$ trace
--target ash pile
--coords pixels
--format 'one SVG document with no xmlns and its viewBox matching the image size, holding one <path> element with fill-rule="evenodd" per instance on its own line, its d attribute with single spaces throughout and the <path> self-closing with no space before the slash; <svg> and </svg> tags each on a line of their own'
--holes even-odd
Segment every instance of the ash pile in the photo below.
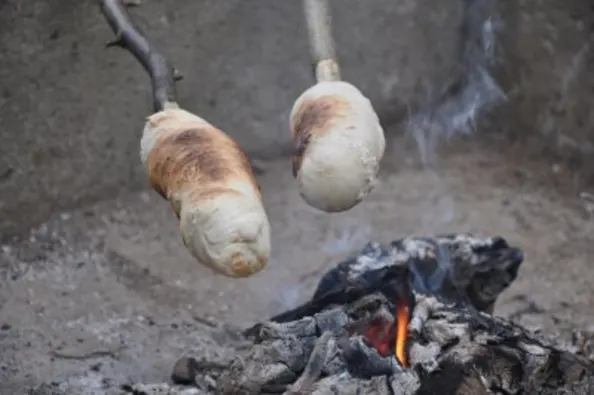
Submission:
<svg viewBox="0 0 594 395">
<path fill-rule="evenodd" d="M 244 342 L 227 361 L 212 361 L 200 356 L 180 360 L 174 369 L 173 380 L 187 386 L 135 385 L 125 388 L 129 393 L 140 394 L 387 394 L 594 394 L 594 363 L 592 359 L 559 347 L 516 325 L 490 315 L 499 296 L 515 279 L 523 260 L 522 250 L 509 245 L 502 237 L 478 237 L 466 234 L 427 238 L 407 238 L 384 245 L 370 243 L 355 257 L 340 263 L 322 277 L 314 294 L 308 302 L 243 331 Z"/>
</svg>

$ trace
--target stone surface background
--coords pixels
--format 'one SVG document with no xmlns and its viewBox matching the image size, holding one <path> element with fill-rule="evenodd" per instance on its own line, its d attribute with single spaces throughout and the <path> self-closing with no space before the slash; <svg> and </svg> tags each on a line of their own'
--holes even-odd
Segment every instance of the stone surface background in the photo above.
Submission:
<svg viewBox="0 0 594 395">
<path fill-rule="evenodd" d="M 207 322 L 247 325 L 294 306 L 310 296 L 320 273 L 370 240 L 388 241 L 403 236 L 467 231 L 490 235 L 499 234 L 525 250 L 526 262 L 514 285 L 503 295 L 494 312 L 560 340 L 571 339 L 572 330 L 594 328 L 592 272 L 594 195 L 580 199 L 580 192 L 592 192 L 592 32 L 594 11 L 586 0 L 371 0 L 334 0 L 335 32 L 345 76 L 370 96 L 386 127 L 388 147 L 377 190 L 354 209 L 338 215 L 323 214 L 308 207 L 298 195 L 287 158 L 288 116 L 293 100 L 313 81 L 299 1 L 261 0 L 146 0 L 131 12 L 139 24 L 186 77 L 179 85 L 180 102 L 233 135 L 265 171 L 258 176 L 273 232 L 270 266 L 260 275 L 240 281 L 221 278 L 196 263 L 184 248 L 170 206 L 148 188 L 138 153 L 143 122 L 151 107 L 148 78 L 129 53 L 103 47 L 112 37 L 94 0 L 62 1 L 0 0 L 0 389 L 0 393 L 25 394 L 30 386 L 56 381 L 68 393 L 116 393 L 118 384 L 133 381 L 166 381 L 175 360 L 182 355 L 215 351 L 225 340 Z M 463 136 L 432 150 L 435 137 L 455 134 Z M 434 168 L 423 167 L 424 153 L 434 153 Z M 479 117 L 477 107 L 493 105 Z M 468 139 L 461 132 L 476 131 Z M 422 151 L 415 144 L 425 139 Z"/>
<path fill-rule="evenodd" d="M 594 9 L 588 1 L 572 0 L 560 2 L 548 0 L 522 0 L 513 2 L 499 2 L 498 7 L 503 25 L 499 37 L 499 65 L 493 69 L 509 98 L 508 103 L 493 113 L 492 120 L 498 130 L 505 131 L 507 136 L 513 139 L 526 141 L 537 148 L 533 151 L 535 156 L 561 156 L 575 170 L 576 182 L 579 177 L 590 184 L 592 180 L 591 159 L 594 152 L 594 133 L 592 128 L 594 116 L 591 110 L 594 90 L 594 65 L 593 48 Z"/>
</svg>

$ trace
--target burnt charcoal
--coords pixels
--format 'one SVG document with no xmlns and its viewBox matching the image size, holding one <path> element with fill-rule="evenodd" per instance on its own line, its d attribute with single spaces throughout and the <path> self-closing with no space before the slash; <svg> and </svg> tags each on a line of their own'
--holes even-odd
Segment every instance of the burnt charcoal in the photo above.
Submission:
<svg viewBox="0 0 594 395">
<path fill-rule="evenodd" d="M 191 388 L 179 386 L 171 386 L 167 384 L 135 384 L 133 385 L 124 385 L 122 388 L 125 394 L 136 395 L 203 395 L 204 393 L 199 390 L 195 388 Z"/>
<path fill-rule="evenodd" d="M 555 347 L 543 340 L 536 337 L 522 328 L 506 321 L 487 316 L 483 317 L 491 324 L 487 328 L 475 329 L 471 321 L 473 316 L 461 315 L 459 310 L 439 305 L 423 326 L 422 335 L 428 344 L 439 345 L 442 349 L 435 359 L 439 368 L 427 369 L 426 365 L 418 370 L 422 375 L 420 393 L 433 393 L 431 388 L 439 388 L 435 383 L 444 380 L 443 384 L 452 390 L 446 393 L 470 394 L 479 393 L 533 394 L 548 393 L 559 393 L 560 389 L 579 394 L 594 390 L 594 366 L 591 362 Z M 415 354 L 410 353 L 411 362 L 418 367 L 420 362 Z"/>
<path fill-rule="evenodd" d="M 331 331 L 335 333 L 340 332 L 349 322 L 349 317 L 347 313 L 343 308 L 335 308 L 330 310 L 324 311 L 314 315 L 314 319 L 315 319 L 319 334 L 327 331 Z"/>
<path fill-rule="evenodd" d="M 413 274 L 413 283 L 416 291 L 435 295 L 448 303 L 467 301 L 471 306 L 480 311 L 491 310 L 501 292 L 507 288 L 517 276 L 519 268 L 523 260 L 522 250 L 511 246 L 501 237 L 479 237 L 469 234 L 458 234 L 456 235 L 437 236 L 433 238 L 407 238 L 391 243 L 394 256 L 409 256 L 407 264 Z"/>
<path fill-rule="evenodd" d="M 341 344 L 343 348 L 342 353 L 347 367 L 347 371 L 355 378 L 371 379 L 372 377 L 389 375 L 401 369 L 399 364 L 394 357 L 382 357 L 378 352 L 367 345 L 361 337 L 356 337 L 345 341 Z"/>
<path fill-rule="evenodd" d="M 300 319 L 288 322 L 283 325 L 280 325 L 272 320 L 268 322 L 258 324 L 244 331 L 244 335 L 258 344 L 265 340 L 276 339 L 282 339 L 289 336 L 306 337 L 310 337 L 315 336 L 318 332 L 316 321 L 313 317 L 305 317 Z"/>
<path fill-rule="evenodd" d="M 186 385 L 193 384 L 196 376 L 199 371 L 199 365 L 198 361 L 193 358 L 185 357 L 181 357 L 175 364 L 171 375 L 171 379 L 173 383 L 182 385 Z"/>
<path fill-rule="evenodd" d="M 342 262 L 325 274 L 320 281 L 311 300 L 317 300 L 337 289 L 345 289 L 347 284 L 358 282 L 364 277 L 368 283 L 373 283 L 381 273 L 380 269 L 392 266 L 409 268 L 411 285 L 418 292 L 432 294 L 449 303 L 469 304 L 479 311 L 491 311 L 499 294 L 510 285 L 516 277 L 520 266 L 523 261 L 523 254 L 521 250 L 510 246 L 503 237 L 480 237 L 469 234 L 458 234 L 430 237 L 409 237 L 392 242 L 387 246 L 383 246 L 378 243 L 368 243 L 357 256 Z"/>
<path fill-rule="evenodd" d="M 209 394 L 369 394 L 404 395 L 451 394 L 460 395 L 493 394 L 519 395 L 554 394 L 594 394 L 594 362 L 586 357 L 591 353 L 591 335 L 576 334 L 572 352 L 510 322 L 490 315 L 498 296 L 516 277 L 523 259 L 522 252 L 500 237 L 479 237 L 464 234 L 421 238 L 405 238 L 385 246 L 369 243 L 357 257 L 340 263 L 325 274 L 311 300 L 296 308 L 278 315 L 243 332 L 247 340 L 230 361 L 209 367 L 207 361 L 201 364 L 194 385 Z M 403 331 L 397 320 L 407 319 L 406 356 L 395 357 L 397 334 Z M 402 305 L 408 308 L 409 317 L 403 316 Z"/>
<path fill-rule="evenodd" d="M 572 334 L 572 346 L 575 350 L 578 355 L 584 356 L 593 361 L 594 361 L 594 330 L 574 330 Z"/>
<path fill-rule="evenodd" d="M 343 356 L 343 352 L 340 346 L 337 338 L 331 338 L 328 344 L 327 354 L 327 358 L 322 372 L 324 376 L 329 376 L 343 374 L 341 373 L 346 372 L 348 367 L 345 359 Z"/>
<path fill-rule="evenodd" d="M 296 308 L 280 314 L 271 318 L 271 321 L 280 323 L 298 320 L 304 317 L 315 315 L 323 310 L 333 306 L 350 304 L 364 297 L 374 293 L 379 292 L 386 296 L 387 300 L 395 300 L 398 298 L 408 298 L 413 305 L 414 301 L 410 300 L 413 296 L 407 279 L 409 275 L 408 267 L 404 266 L 389 265 L 384 267 L 374 268 L 362 273 L 359 277 L 350 279 L 346 282 L 337 283 L 334 287 L 323 292 L 316 292 L 315 296 L 308 302 Z"/>
<path fill-rule="evenodd" d="M 301 337 L 311 337 L 327 331 L 340 332 L 348 324 L 349 320 L 348 314 L 341 308 L 335 308 L 314 314 L 313 317 L 306 317 L 293 321 L 286 322 L 281 324 L 272 320 L 268 322 L 258 324 L 244 331 L 244 335 L 253 341 L 257 344 L 269 339 L 280 339 L 289 335 Z"/>
<path fill-rule="evenodd" d="M 315 351 L 306 358 L 302 355 L 302 367 L 295 363 L 291 368 L 297 378 L 284 393 L 352 393 L 427 394 L 440 393 L 465 394 L 534 394 L 561 391 L 572 393 L 587 393 L 594 388 L 594 367 L 591 361 L 558 348 L 516 325 L 489 315 L 500 293 L 512 283 L 523 260 L 523 253 L 500 237 L 484 238 L 465 234 L 426 238 L 405 238 L 383 247 L 376 243 L 369 243 L 357 257 L 340 263 L 323 276 L 311 300 L 295 309 L 283 313 L 256 327 L 260 333 L 258 340 L 263 343 L 278 342 L 279 336 L 297 339 L 326 336 L 323 351 Z M 394 322 L 395 301 L 405 297 L 410 308 L 409 336 L 407 343 L 409 368 L 402 367 L 393 354 L 384 357 L 365 340 L 365 329 L 378 319 L 382 322 Z M 315 361 L 314 368 L 305 365 L 305 361 Z"/>
<path fill-rule="evenodd" d="M 372 379 L 362 379 L 353 377 L 347 373 L 328 377 L 321 380 L 316 384 L 311 393 L 313 395 L 368 395 L 395 395 L 401 393 L 395 393 L 390 386 L 386 376 L 373 377 Z"/>
<path fill-rule="evenodd" d="M 446 304 L 434 297 L 419 294 L 410 325 L 411 333 L 408 344 L 409 369 L 401 367 L 394 356 L 383 357 L 359 334 L 352 334 L 347 331 L 327 331 L 313 338 L 289 334 L 289 330 L 276 331 L 289 339 L 267 339 L 236 358 L 227 368 L 228 372 L 218 377 L 216 390 L 218 394 L 260 393 L 266 389 L 286 390 L 285 394 L 309 393 L 406 394 L 412 395 L 441 393 L 465 395 L 501 393 L 506 394 L 551 394 L 555 393 L 588 394 L 594 390 L 594 364 L 587 359 L 570 353 L 510 322 L 482 313 L 479 320 L 473 313 L 452 304 Z M 348 317 L 350 326 L 354 316 L 346 312 L 359 311 L 358 316 L 365 316 L 357 307 L 369 312 L 376 300 L 387 301 L 381 294 L 343 307 L 344 315 L 328 311 L 327 317 Z M 280 326 L 286 325 L 296 330 L 303 326 L 284 323 L 273 323 Z"/>
<path fill-rule="evenodd" d="M 371 271 L 396 264 L 391 259 L 390 251 L 386 248 L 383 248 L 378 242 L 370 242 L 354 257 L 345 261 L 338 263 L 335 267 L 324 274 L 320 280 L 314 293 L 311 299 L 314 300 L 318 299 L 323 295 L 328 293 L 338 286 L 348 283 L 354 279 L 359 279 L 360 275 Z"/>
<path fill-rule="evenodd" d="M 298 380 L 288 388 L 285 394 L 298 394 L 309 393 L 320 376 L 323 373 L 326 362 L 329 358 L 328 352 L 331 351 L 329 346 L 333 338 L 332 332 L 326 331 L 317 340 L 313 350 L 308 360 L 307 364 Z"/>
<path fill-rule="evenodd" d="M 239 394 L 243 393 L 250 394 L 259 394 L 265 386 L 294 383 L 303 371 L 314 349 L 318 336 L 306 336 L 292 335 L 287 331 L 279 331 L 286 334 L 284 338 L 264 338 L 260 344 L 256 344 L 245 353 L 240 354 L 217 377 L 217 389 L 218 393 Z"/>
</svg>

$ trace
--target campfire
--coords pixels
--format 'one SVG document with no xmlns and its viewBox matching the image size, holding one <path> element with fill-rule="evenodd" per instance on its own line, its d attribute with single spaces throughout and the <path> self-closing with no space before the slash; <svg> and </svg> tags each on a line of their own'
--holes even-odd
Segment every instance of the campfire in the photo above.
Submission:
<svg viewBox="0 0 594 395">
<path fill-rule="evenodd" d="M 304 304 L 250 327 L 241 333 L 244 341 L 228 359 L 215 361 L 199 358 L 185 358 L 175 366 L 173 381 L 191 383 L 192 394 L 442 394 L 506 394 L 574 393 L 587 393 L 594 388 L 594 367 L 591 361 L 559 349 L 520 327 L 490 315 L 498 297 L 514 280 L 523 261 L 522 251 L 509 245 L 502 237 L 480 237 L 464 234 L 429 238 L 407 238 L 384 245 L 369 243 L 357 256 L 340 263 L 323 275 L 311 299 Z M 152 394 L 145 385 L 127 388 L 137 394 Z M 181 365 L 185 378 L 179 373 Z"/>
<path fill-rule="evenodd" d="M 409 238 L 393 242 L 388 247 L 370 242 L 356 258 L 341 263 L 324 275 L 310 301 L 295 309 L 271 318 L 270 322 L 259 324 L 244 332 L 255 344 L 274 343 L 280 332 L 284 342 L 288 338 L 302 339 L 311 336 L 320 336 L 313 346 L 309 360 L 314 364 L 318 361 L 329 359 L 331 355 L 340 355 L 341 363 L 334 369 L 319 363 L 315 368 L 305 365 L 303 374 L 295 386 L 298 392 L 308 392 L 317 379 L 332 383 L 347 374 L 352 378 L 371 379 L 375 377 L 391 377 L 410 367 L 409 358 L 414 336 L 418 335 L 432 308 L 440 301 L 457 304 L 480 318 L 479 310 L 491 309 L 499 293 L 512 282 L 523 259 L 520 249 L 510 247 L 502 238 L 478 238 L 468 235 L 456 235 L 433 238 Z M 477 283 L 482 274 L 490 279 L 489 288 Z M 314 334 L 303 332 L 301 328 L 315 328 Z"/>
</svg>

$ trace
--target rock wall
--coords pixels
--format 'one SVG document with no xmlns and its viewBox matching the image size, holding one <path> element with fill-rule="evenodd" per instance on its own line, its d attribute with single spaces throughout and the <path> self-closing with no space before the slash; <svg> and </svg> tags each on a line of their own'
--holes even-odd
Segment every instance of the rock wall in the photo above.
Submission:
<svg viewBox="0 0 594 395">
<path fill-rule="evenodd" d="M 498 7 L 502 22 L 498 53 L 499 57 L 495 71 L 498 80 L 503 86 L 508 95 L 508 102 L 493 113 L 492 120 L 498 130 L 504 130 L 516 139 L 525 139 L 532 144 L 541 145 L 545 150 L 543 154 L 559 155 L 573 163 L 575 170 L 581 170 L 591 183 L 594 172 L 589 169 L 594 151 L 594 113 L 592 107 L 594 100 L 594 63 L 593 48 L 594 8 L 590 2 L 581 0 L 569 0 L 561 2 L 550 0 L 521 0 L 512 2 L 502 1 Z"/>
<path fill-rule="evenodd" d="M 43 219 L 53 212 L 148 186 L 137 152 L 144 119 L 151 107 L 149 79 L 129 53 L 103 46 L 114 37 L 101 16 L 96 0 L 69 0 L 38 2 L 30 0 L 1 0 L 0 5 L 0 181 L 0 240 Z M 335 35 L 345 78 L 360 87 L 371 99 L 385 122 L 399 122 L 412 112 L 444 99 L 469 75 L 468 44 L 487 46 L 487 41 L 477 42 L 468 32 L 469 9 L 481 9 L 475 24 L 487 34 L 497 30 L 496 48 L 481 48 L 482 52 L 496 51 L 488 67 L 508 99 L 489 115 L 496 131 L 539 136 L 588 154 L 594 142 L 589 105 L 592 79 L 587 73 L 591 56 L 592 9 L 586 0 L 537 0 L 508 2 L 493 0 L 377 0 L 370 2 L 343 0 L 333 2 Z M 253 156 L 278 155 L 286 149 L 289 138 L 288 117 L 294 99 L 313 81 L 301 4 L 297 1 L 256 0 L 178 0 L 169 2 L 145 0 L 141 6 L 131 10 L 134 19 L 185 77 L 179 84 L 180 103 L 230 133 Z M 461 100 L 475 100 L 477 95 L 471 90 Z"/>
</svg>

